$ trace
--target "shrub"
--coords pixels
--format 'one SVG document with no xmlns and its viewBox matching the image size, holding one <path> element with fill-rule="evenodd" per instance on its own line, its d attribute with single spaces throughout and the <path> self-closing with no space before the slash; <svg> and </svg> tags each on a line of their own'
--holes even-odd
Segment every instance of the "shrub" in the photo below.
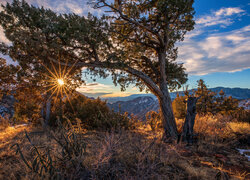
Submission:
<svg viewBox="0 0 250 180">
<path fill-rule="evenodd" d="M 41 112 L 39 103 L 42 101 L 40 93 L 36 89 L 28 88 L 20 88 L 22 89 L 18 89 L 15 95 L 16 103 L 15 101 L 14 108 L 14 114 L 13 118 L 15 121 L 16 122 L 26 122 L 41 123 L 37 120 L 42 117 L 41 116 L 40 112 Z"/>
<path fill-rule="evenodd" d="M 158 130 L 156 129 L 162 128 L 162 124 L 161 117 L 160 113 L 153 111 L 151 111 L 147 113 L 146 116 L 146 120 L 147 122 L 150 126 L 152 130 L 153 131 Z"/>
<path fill-rule="evenodd" d="M 57 150 L 53 152 L 53 148 L 52 150 L 51 147 L 39 147 L 34 144 L 31 140 L 27 132 L 25 131 L 26 136 L 31 145 L 33 149 L 33 155 L 31 159 L 27 159 L 24 155 L 21 149 L 19 144 L 15 143 L 12 147 L 16 146 L 17 150 L 16 152 L 20 154 L 21 158 L 29 170 L 35 175 L 34 179 L 37 179 L 37 175 L 42 179 L 72 179 L 73 176 L 75 180 L 81 178 L 87 179 L 90 174 L 82 163 L 85 157 L 86 153 L 86 144 L 83 131 L 80 126 L 74 127 L 69 120 L 67 124 L 68 125 L 64 126 L 58 121 L 59 131 L 54 132 L 50 130 L 47 132 L 51 140 L 56 142 L 56 146 L 55 146 Z"/>
<path fill-rule="evenodd" d="M 179 94 L 177 94 L 177 96 L 174 100 L 172 104 L 173 108 L 173 111 L 175 118 L 180 119 L 184 119 L 186 115 L 186 106 L 185 101 L 186 97 L 184 96 L 179 96 Z"/>
<path fill-rule="evenodd" d="M 113 111 L 110 110 L 107 106 L 105 101 L 101 101 L 99 98 L 95 99 L 91 99 L 84 96 L 80 94 L 74 94 L 67 102 L 65 99 L 63 107 L 56 107 L 54 112 L 53 112 L 50 120 L 50 124 L 52 125 L 56 122 L 56 118 L 59 114 L 60 108 L 64 109 L 63 110 L 63 113 L 66 118 L 71 120 L 73 124 L 75 123 L 75 119 L 77 118 L 81 120 L 81 123 L 84 128 L 90 130 L 105 130 L 118 129 L 122 128 L 127 129 L 132 128 L 133 124 L 133 123 L 126 113 L 122 115 Z"/>
</svg>

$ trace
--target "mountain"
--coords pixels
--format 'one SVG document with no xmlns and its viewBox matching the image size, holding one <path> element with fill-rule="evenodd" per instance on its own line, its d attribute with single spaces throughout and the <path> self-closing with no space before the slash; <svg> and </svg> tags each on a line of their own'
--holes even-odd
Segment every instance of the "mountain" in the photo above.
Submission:
<svg viewBox="0 0 250 180">
<path fill-rule="evenodd" d="M 220 92 L 221 88 L 224 91 L 226 96 L 231 96 L 234 98 L 241 100 L 245 99 L 249 99 L 250 97 L 250 89 L 244 88 L 230 88 L 220 87 L 216 87 L 214 88 L 209 88 L 214 92 Z M 123 97 L 116 97 L 104 98 L 100 98 L 103 100 L 107 100 L 108 103 L 114 103 L 120 101 L 129 101 L 139 97 L 151 97 L 155 99 L 158 99 L 152 94 L 134 94 L 129 96 Z M 176 98 L 177 92 L 172 92 L 171 91 L 170 96 L 172 100 Z M 182 97 L 184 94 L 184 92 L 182 91 L 178 91 L 178 92 Z M 189 90 L 189 91 L 191 94 L 193 90 Z M 195 88 L 194 90 L 196 90 Z"/>
<path fill-rule="evenodd" d="M 132 95 L 124 97 L 115 97 L 101 98 L 103 100 L 107 100 L 107 102 L 112 103 L 114 103 L 120 101 L 129 101 L 135 99 L 139 97 L 153 97 L 151 98 L 157 99 L 155 98 L 157 97 L 152 94 L 132 94 Z"/>
<path fill-rule="evenodd" d="M 138 118 L 144 120 L 145 120 L 145 116 L 147 112 L 152 111 L 150 110 L 157 111 L 159 107 L 159 106 L 157 98 L 154 95 L 150 94 L 135 94 L 130 96 L 124 97 L 118 97 L 106 98 L 108 107 L 112 109 L 116 112 L 119 112 L 119 108 L 121 113 L 128 112 L 129 115 L 134 114 Z M 226 96 L 232 96 L 232 97 L 240 100 L 239 105 L 240 107 L 244 107 L 246 109 L 250 109 L 250 89 L 236 88 L 231 88 L 217 87 L 215 88 L 210 88 L 213 92 L 217 92 L 217 93 L 222 89 L 225 93 Z M 177 92 L 171 92 L 170 95 L 172 100 L 176 98 Z M 182 96 L 184 95 L 184 91 L 182 91 L 178 93 Z M 190 93 L 192 93 L 192 90 L 190 90 Z"/>
<path fill-rule="evenodd" d="M 120 112 L 119 111 L 122 113 L 128 112 L 128 115 L 134 114 L 138 119 L 145 120 L 145 116 L 147 112 L 152 111 L 156 111 L 159 109 L 158 100 L 150 96 L 141 96 L 143 97 L 138 97 L 132 100 L 124 101 L 118 101 L 114 103 L 107 103 L 108 107 L 116 112 Z"/>
<path fill-rule="evenodd" d="M 217 87 L 215 88 L 210 88 L 210 90 L 212 90 L 214 92 L 218 92 L 222 89 L 224 92 L 226 96 L 232 96 L 232 97 L 240 100 L 245 99 L 249 99 L 250 97 L 250 89 L 246 88 L 229 88 L 221 87 Z"/>
<path fill-rule="evenodd" d="M 239 107 L 242 107 L 247 110 L 250 110 L 250 99 L 243 99 L 245 100 L 241 100 L 239 103 Z"/>
</svg>

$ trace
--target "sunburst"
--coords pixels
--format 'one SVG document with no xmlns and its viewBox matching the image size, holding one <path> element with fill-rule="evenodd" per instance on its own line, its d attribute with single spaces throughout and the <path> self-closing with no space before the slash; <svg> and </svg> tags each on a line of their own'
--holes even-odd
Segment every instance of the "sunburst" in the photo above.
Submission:
<svg viewBox="0 0 250 180">
<path fill-rule="evenodd" d="M 52 61 L 50 61 L 50 67 L 49 69 L 46 65 L 42 64 L 48 72 L 49 73 L 44 73 L 46 80 L 44 80 L 44 87 L 46 87 L 48 89 L 44 92 L 50 94 L 50 96 L 48 99 L 55 97 L 55 101 L 56 103 L 59 99 L 60 101 L 66 97 L 66 98 L 69 102 L 74 112 L 74 109 L 70 101 L 69 94 L 69 93 L 71 89 L 69 81 L 70 81 L 70 73 L 75 65 L 76 61 L 69 69 L 68 62 L 65 63 L 63 68 L 62 69 L 60 61 L 59 59 L 57 66 L 58 64 L 58 69 L 57 69 Z"/>
</svg>

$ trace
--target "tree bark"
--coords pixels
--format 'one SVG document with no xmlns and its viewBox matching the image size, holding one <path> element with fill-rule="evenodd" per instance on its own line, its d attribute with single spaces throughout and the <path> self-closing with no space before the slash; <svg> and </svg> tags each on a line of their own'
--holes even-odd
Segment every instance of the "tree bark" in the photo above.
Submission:
<svg viewBox="0 0 250 180">
<path fill-rule="evenodd" d="M 51 98 L 49 98 L 48 100 L 47 98 L 46 105 L 46 112 L 45 121 L 45 125 L 48 126 L 50 117 L 51 107 Z"/>
<path fill-rule="evenodd" d="M 195 121 L 196 113 L 196 103 L 199 98 L 193 97 L 188 97 L 187 104 L 187 112 L 184 124 L 183 129 L 181 136 L 181 141 L 187 142 L 188 144 L 192 144 L 193 142 L 193 130 Z"/>
<path fill-rule="evenodd" d="M 163 92 L 164 95 L 162 97 L 158 97 L 160 107 L 162 118 L 163 126 L 165 133 L 166 138 L 171 138 L 171 139 L 176 141 L 178 137 L 177 127 L 176 124 L 172 108 L 172 102 L 168 91 Z"/>
<path fill-rule="evenodd" d="M 165 46 L 164 48 L 158 51 L 158 57 L 160 65 L 160 81 L 159 88 L 160 86 L 161 95 L 158 96 L 159 103 L 162 116 L 163 125 L 165 133 L 166 138 L 170 138 L 175 141 L 178 139 L 178 135 L 177 128 L 174 116 L 172 107 L 172 103 L 169 92 L 168 87 L 166 72 L 166 53 Z"/>
</svg>

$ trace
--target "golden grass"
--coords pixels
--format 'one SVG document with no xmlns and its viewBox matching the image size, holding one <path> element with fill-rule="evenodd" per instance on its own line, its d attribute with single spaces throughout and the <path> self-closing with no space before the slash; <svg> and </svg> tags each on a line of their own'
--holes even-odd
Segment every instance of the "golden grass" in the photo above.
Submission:
<svg viewBox="0 0 250 180">
<path fill-rule="evenodd" d="M 195 133 L 197 133 L 199 138 L 197 143 L 190 147 L 186 147 L 185 144 L 170 144 L 164 143 L 161 139 L 162 131 L 158 131 L 152 132 L 149 126 L 145 125 L 140 127 L 136 130 L 112 132 L 80 131 L 84 138 L 84 142 L 87 144 L 86 155 L 74 158 L 74 162 L 81 162 L 92 179 L 214 179 L 231 177 L 229 179 L 246 179 L 250 178 L 250 164 L 245 157 L 244 157 L 231 147 L 230 138 L 234 138 L 234 144 L 237 139 L 237 133 L 248 137 L 250 125 L 245 123 L 228 122 L 226 118 L 214 116 L 197 117 L 195 127 Z M 0 179 L 39 179 L 39 176 L 28 169 L 20 158 L 19 154 L 15 155 L 15 150 L 10 147 L 15 143 L 19 143 L 25 157 L 30 161 L 34 158 L 34 153 L 30 152 L 32 148 L 24 134 L 24 129 L 29 131 L 32 142 L 39 147 L 43 147 L 50 148 L 55 161 L 55 156 L 61 151 L 60 146 L 45 133 L 31 133 L 42 130 L 30 126 L 24 127 L 14 128 L 9 127 L 0 133 Z M 76 169 L 70 167 L 70 161 L 63 161 L 66 168 L 63 168 L 63 172 L 69 177 L 74 175 L 75 178 L 84 175 L 77 173 Z M 60 161 L 54 163 L 59 169 L 63 167 Z M 178 126 L 181 130 L 182 121 L 177 121 Z M 59 128 L 54 134 L 59 137 Z"/>
<path fill-rule="evenodd" d="M 226 129 L 231 132 L 233 133 L 248 134 L 250 133 L 250 125 L 249 123 L 241 122 L 231 122 L 227 123 Z"/>
</svg>

